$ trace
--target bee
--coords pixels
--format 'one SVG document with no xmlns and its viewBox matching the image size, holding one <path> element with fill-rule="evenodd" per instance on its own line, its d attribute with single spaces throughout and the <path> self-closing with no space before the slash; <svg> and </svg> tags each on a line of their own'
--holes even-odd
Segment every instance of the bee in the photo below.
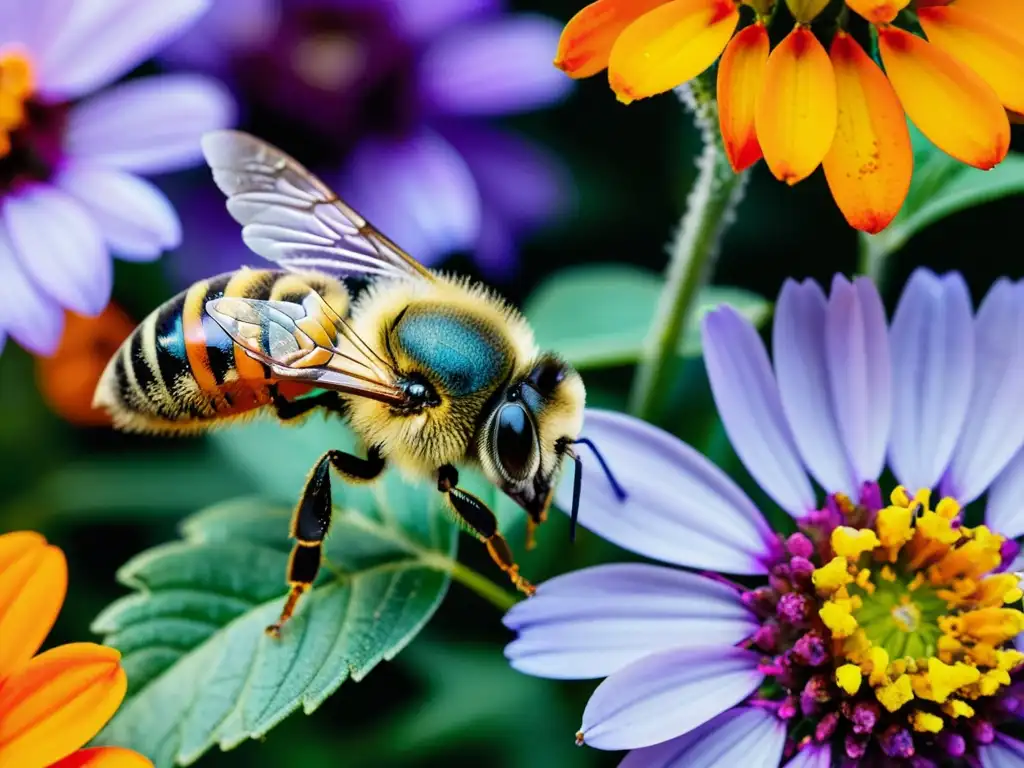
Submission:
<svg viewBox="0 0 1024 768">
<path fill-rule="evenodd" d="M 527 547 L 532 546 L 534 529 L 545 520 L 563 459 L 570 457 L 576 464 L 570 531 L 574 532 L 580 496 L 580 456 L 572 449 L 580 440 L 586 392 L 580 375 L 556 355 L 538 350 L 530 327 L 519 312 L 481 284 L 428 270 L 367 222 L 298 162 L 264 141 L 238 131 L 217 131 L 203 136 L 202 150 L 247 246 L 277 268 L 239 270 L 200 281 L 157 308 L 140 324 L 107 365 L 94 396 L 94 406 L 108 411 L 118 429 L 156 433 L 196 433 L 264 412 L 290 423 L 318 410 L 338 414 L 366 445 L 365 457 L 334 449 L 320 456 L 306 481 L 291 521 L 290 535 L 295 541 L 287 567 L 288 594 L 278 621 L 266 630 L 276 637 L 319 572 L 323 543 L 331 523 L 331 469 L 349 483 L 373 482 L 390 464 L 410 477 L 432 479 L 457 518 L 484 543 L 491 557 L 519 591 L 531 596 L 535 588 L 522 576 L 492 511 L 480 499 L 460 487 L 458 465 L 477 465 L 492 483 L 524 509 L 528 517 Z M 363 278 L 369 285 L 355 300 L 345 280 Z M 625 495 L 600 460 L 617 494 Z"/>
</svg>

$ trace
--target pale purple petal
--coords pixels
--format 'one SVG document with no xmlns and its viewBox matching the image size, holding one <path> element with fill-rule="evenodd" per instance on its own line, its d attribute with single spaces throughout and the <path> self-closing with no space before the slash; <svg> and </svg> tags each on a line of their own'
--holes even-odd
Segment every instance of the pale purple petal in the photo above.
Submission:
<svg viewBox="0 0 1024 768">
<path fill-rule="evenodd" d="M 989 490 L 985 515 L 985 523 L 993 531 L 1010 538 L 1015 538 L 1024 535 L 1024 484 L 1024 449 L 1018 451 L 1010 462 L 993 481 Z"/>
<path fill-rule="evenodd" d="M 178 245 L 181 238 L 181 226 L 176 212 L 162 192 L 150 183 L 131 174 L 116 170 L 76 164 L 69 164 L 55 177 L 54 183 L 77 199 L 87 210 L 97 223 L 109 247 L 118 255 L 129 260 L 146 261 L 159 257 L 161 253 Z"/>
<path fill-rule="evenodd" d="M 199 22 L 189 29 L 188 34 L 179 37 L 168 45 L 160 54 L 160 59 L 176 66 L 202 70 L 219 75 L 227 74 L 232 55 L 267 44 L 276 30 L 282 13 L 280 0 L 215 0 Z"/>
<path fill-rule="evenodd" d="M 34 283 L 63 307 L 88 316 L 97 315 L 110 300 L 113 276 L 112 262 L 98 226 L 81 205 L 65 193 L 55 188 L 37 185 L 7 199 L 2 212 L 17 258 Z"/>
<path fill-rule="evenodd" d="M 386 0 L 392 6 L 394 22 L 403 32 L 407 36 L 417 40 L 429 40 L 445 30 L 466 21 L 495 13 L 501 10 L 502 5 L 501 0 L 433 0 L 426 2 L 419 0 Z M 380 0 L 360 0 L 365 4 L 380 5 Z M 343 0 L 351 4 L 354 0 Z"/>
<path fill-rule="evenodd" d="M 784 768 L 829 768 L 832 764 L 832 750 L 830 744 L 820 744 L 812 743 L 801 748 L 799 752 L 785 764 Z"/>
<path fill-rule="evenodd" d="M 833 403 L 840 433 L 859 486 L 863 482 L 877 480 L 883 469 L 891 422 L 891 365 L 885 315 L 881 299 L 874 284 L 868 278 L 856 278 L 852 284 L 841 275 L 836 275 L 833 280 L 826 320 L 826 344 Z"/>
<path fill-rule="evenodd" d="M 205 132 L 229 126 L 233 122 L 234 106 L 228 91 L 215 80 L 197 75 L 176 74 L 142 78 L 112 88 L 73 107 L 70 111 L 64 150 L 73 159 L 108 165 L 140 173 L 158 173 L 182 168 L 197 163 L 202 157 L 199 140 Z"/>
<path fill-rule="evenodd" d="M 978 754 L 982 768 L 1022 768 L 1024 764 L 1024 743 L 1001 733 L 997 733 L 994 741 L 990 744 L 978 746 Z"/>
<path fill-rule="evenodd" d="M 432 42 L 423 55 L 418 70 L 418 90 L 426 108 L 440 114 L 482 116 L 524 111 L 549 104 L 565 96 L 572 87 L 572 81 L 550 63 L 557 48 L 562 25 L 554 20 L 536 15 L 518 14 L 459 25 Z"/>
<path fill-rule="evenodd" d="M 687 572 L 650 564 L 617 564 L 592 567 L 560 576 L 539 585 L 535 596 L 514 606 L 504 618 L 504 624 L 519 634 L 504 650 L 514 668 L 528 674 L 559 679 L 579 679 L 604 677 L 652 653 L 677 647 L 732 646 L 753 634 L 760 623 L 741 603 L 739 591 L 719 581 Z"/>
<path fill-rule="evenodd" d="M 935 487 L 948 464 L 965 419 L 970 398 L 974 359 L 974 339 L 971 301 L 966 284 L 958 273 L 940 278 L 928 270 L 918 269 L 910 278 L 895 312 L 890 333 L 893 379 L 893 424 L 889 450 L 890 463 L 899 482 L 912 490 Z"/>
<path fill-rule="evenodd" d="M 981 495 L 996 476 L 1009 462 L 1024 440 L 1024 408 L 1020 407 L 1021 395 L 1024 390 L 1024 286 L 1000 279 L 991 289 L 981 304 L 974 322 L 975 348 L 974 381 L 970 404 L 961 434 L 942 484 L 943 494 L 954 496 L 965 505 Z"/>
<path fill-rule="evenodd" d="M 705 363 L 718 412 L 734 449 L 755 480 L 784 510 L 797 517 L 816 507 L 815 495 L 804 469 L 782 408 L 779 392 L 765 349 L 752 325 L 730 306 L 724 306 L 706 315 L 702 325 L 702 334 Z"/>
<path fill-rule="evenodd" d="M 799 283 L 787 279 L 778 299 L 773 327 L 772 346 L 775 372 L 783 410 L 804 463 L 827 492 L 842 492 L 855 499 L 859 489 L 840 437 L 834 409 L 828 371 L 825 335 L 827 299 L 817 282 L 810 280 Z"/>
<path fill-rule="evenodd" d="M 658 744 L 686 733 L 739 703 L 757 688 L 764 676 L 758 669 L 760 655 L 740 648 L 690 648 L 665 651 L 650 655 L 616 672 L 601 683 L 591 697 L 584 711 L 580 730 L 586 744 L 599 749 L 634 749 Z"/>
<path fill-rule="evenodd" d="M 673 436 L 632 416 L 587 408 L 582 434 L 596 443 L 628 497 L 620 502 L 599 464 L 583 445 L 577 448 L 583 459 L 580 524 L 606 539 L 636 553 L 674 564 L 737 574 L 764 574 L 774 535 L 753 503 L 726 474 L 695 450 Z M 564 472 L 555 495 L 560 509 L 569 511 L 573 489 L 571 472 Z"/>
<path fill-rule="evenodd" d="M 34 61 L 45 55 L 54 38 L 53 31 L 60 28 L 74 4 L 81 0 L 41 0 L 8 2 L 0 2 L 0 49 L 10 43 L 30 51 Z"/>
<path fill-rule="evenodd" d="M 481 199 L 471 172 L 457 151 L 441 136 L 424 128 L 415 134 L 403 139 L 378 137 L 365 139 L 354 151 L 350 164 L 340 184 L 340 191 L 364 216 L 399 245 L 423 263 L 432 263 L 451 251 L 471 249 L 481 230 Z"/>
<path fill-rule="evenodd" d="M 745 768 L 778 768 L 785 743 L 786 725 L 773 714 L 762 709 L 753 707 L 742 707 L 728 710 L 705 724 L 683 735 L 660 744 L 631 751 L 620 764 L 618 768 L 734 768 L 739 765 Z"/>
<path fill-rule="evenodd" d="M 37 77 L 41 93 L 50 98 L 70 99 L 78 97 L 115 80 L 138 65 L 171 39 L 180 34 L 208 7 L 210 0 L 94 0 L 74 3 L 67 16 L 56 28 L 52 43 L 47 46 L 38 65 Z"/>
<path fill-rule="evenodd" d="M 59 345 L 64 323 L 64 312 L 58 304 L 38 288 L 24 269 L 15 254 L 7 232 L 0 220 L 0 328 L 8 334 L 21 346 L 35 354 L 46 356 L 53 354 Z"/>
</svg>

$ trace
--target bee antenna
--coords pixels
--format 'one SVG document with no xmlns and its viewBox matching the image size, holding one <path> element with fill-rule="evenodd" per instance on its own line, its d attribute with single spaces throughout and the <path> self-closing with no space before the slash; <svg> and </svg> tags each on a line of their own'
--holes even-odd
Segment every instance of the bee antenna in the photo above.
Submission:
<svg viewBox="0 0 1024 768">
<path fill-rule="evenodd" d="M 571 543 L 575 543 L 578 516 L 582 485 L 582 460 L 579 455 L 573 452 L 572 456 L 575 465 L 574 469 L 573 492 L 570 520 L 569 538 Z"/>
<path fill-rule="evenodd" d="M 583 444 L 589 447 L 596 457 L 611 485 L 616 496 L 620 502 L 627 498 L 627 493 L 617 481 L 608 465 L 600 452 L 594 443 L 588 438 L 580 438 L 571 442 L 574 444 Z"/>
</svg>

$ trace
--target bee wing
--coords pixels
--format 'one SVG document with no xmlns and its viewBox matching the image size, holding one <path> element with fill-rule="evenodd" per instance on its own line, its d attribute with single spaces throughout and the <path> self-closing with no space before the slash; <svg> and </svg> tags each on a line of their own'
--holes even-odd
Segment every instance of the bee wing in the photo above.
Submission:
<svg viewBox="0 0 1024 768">
<path fill-rule="evenodd" d="M 295 160 L 275 147 L 244 132 L 220 129 L 206 134 L 202 137 L 202 149 L 218 186 L 228 198 L 227 210 L 243 227 L 242 236 L 249 249 L 291 271 L 316 270 L 337 277 L 348 276 L 435 279 L 431 273 L 342 201 L 320 180 Z"/>
<path fill-rule="evenodd" d="M 310 293 L 302 304 L 287 302 L 228 297 L 214 299 L 206 303 L 206 311 L 231 338 L 251 356 L 270 367 L 274 375 L 283 379 L 307 381 L 315 386 L 362 396 L 399 406 L 407 402 L 404 393 L 397 386 L 393 368 L 379 358 L 329 306 L 316 293 Z"/>
</svg>

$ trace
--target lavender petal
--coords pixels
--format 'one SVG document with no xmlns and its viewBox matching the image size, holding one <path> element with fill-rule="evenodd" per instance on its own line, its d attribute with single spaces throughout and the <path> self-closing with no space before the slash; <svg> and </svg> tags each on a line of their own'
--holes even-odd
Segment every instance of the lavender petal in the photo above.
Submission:
<svg viewBox="0 0 1024 768">
<path fill-rule="evenodd" d="M 829 379 L 825 334 L 827 300 L 820 286 L 811 279 L 800 283 L 787 279 L 777 302 L 772 344 L 775 371 L 782 407 L 803 461 L 817 481 L 829 492 L 842 492 L 853 498 L 859 489 L 840 437 L 833 404 Z"/>
<path fill-rule="evenodd" d="M 199 140 L 205 132 L 229 126 L 233 122 L 234 105 L 226 89 L 214 80 L 201 76 L 180 74 L 147 77 L 116 86 L 73 107 L 69 115 L 64 149 L 70 158 L 95 164 L 103 164 L 139 173 L 158 173 L 186 167 L 199 161 L 202 157 Z"/>
<path fill-rule="evenodd" d="M 797 452 L 793 437 L 783 412 L 779 393 L 765 349 L 752 325 L 731 307 L 724 306 L 706 315 L 702 325 L 702 334 L 705 363 L 716 405 L 729 439 L 743 463 L 762 488 L 787 512 L 798 517 L 815 507 L 815 495 Z"/>
<path fill-rule="evenodd" d="M 778 768 L 781 759 L 786 737 L 785 724 L 773 714 L 762 709 L 749 707 L 739 707 L 724 712 L 705 724 L 683 735 L 660 744 L 631 751 L 619 764 L 619 768 L 725 768 L 742 765 L 746 768 Z"/>
<path fill-rule="evenodd" d="M 559 679 L 580 679 L 604 677 L 651 653 L 681 647 L 734 645 L 751 636 L 758 626 L 758 621 L 741 602 L 739 591 L 716 580 L 683 571 L 650 564 L 617 564 L 592 567 L 560 576 L 540 585 L 535 596 L 514 606 L 505 617 L 503 623 L 519 635 L 504 651 L 514 668 L 527 674 Z"/>
<path fill-rule="evenodd" d="M 826 320 L 826 340 L 832 398 L 840 433 L 859 486 L 864 482 L 877 480 L 883 469 L 891 424 L 891 363 L 885 316 L 881 299 L 873 283 L 866 278 L 856 278 L 852 284 L 839 274 L 833 280 Z"/>
<path fill-rule="evenodd" d="M 431 0 L 431 2 L 421 2 L 417 0 L 386 0 L 386 4 L 391 7 L 393 22 L 407 37 L 420 42 L 426 41 L 451 28 L 466 22 L 498 13 L 502 7 L 502 0 Z M 381 5 L 381 0 L 356 0 L 366 3 Z"/>
<path fill-rule="evenodd" d="M 829 768 L 832 764 L 832 752 L 831 745 L 827 743 L 823 744 L 811 743 L 805 746 L 785 764 L 784 768 Z"/>
<path fill-rule="evenodd" d="M 585 709 L 580 730 L 585 743 L 600 750 L 635 749 L 661 743 L 697 728 L 744 699 L 762 682 L 764 676 L 758 669 L 759 655 L 746 650 L 729 647 L 713 648 L 675 649 L 650 655 L 614 673 L 601 683 L 591 697 Z"/>
<path fill-rule="evenodd" d="M 960 275 L 952 274 L 940 278 L 928 270 L 919 269 L 911 276 L 895 312 L 890 333 L 893 379 L 893 425 L 889 450 L 890 463 L 898 480 L 912 491 L 934 487 L 948 464 L 965 419 L 970 398 L 974 361 L 974 339 L 971 302 L 966 284 Z"/>
<path fill-rule="evenodd" d="M 1024 535 L 1024 504 L 1020 503 L 1024 495 L 1024 449 L 1018 451 L 1009 463 L 994 480 L 989 489 L 985 514 L 985 523 L 993 531 L 1009 538 L 1015 538 Z"/>
<path fill-rule="evenodd" d="M 673 436 L 638 419 L 615 412 L 587 409 L 582 434 L 596 443 L 628 497 L 620 501 L 599 464 L 584 445 L 577 448 L 583 459 L 580 524 L 606 539 L 636 553 L 674 564 L 738 574 L 764 574 L 774 535 L 760 513 L 738 486 L 703 456 Z M 573 489 L 572 472 L 564 472 L 556 493 L 557 506 L 564 511 L 570 510 Z"/>
<path fill-rule="evenodd" d="M 992 287 L 981 304 L 974 321 L 975 355 L 973 390 L 965 421 L 949 467 L 942 481 L 942 491 L 966 504 L 978 497 L 1010 461 L 1024 441 L 1024 410 L 1020 406 L 1020 394 L 1024 389 L 1024 284 L 999 280 Z"/>
<path fill-rule="evenodd" d="M 1001 733 L 997 733 L 994 741 L 990 744 L 977 746 L 978 754 L 982 768 L 1021 768 L 1024 764 L 1024 743 Z"/>
<path fill-rule="evenodd" d="M 23 268 L 37 286 L 62 306 L 84 315 L 97 315 L 109 302 L 113 277 L 111 260 L 98 226 L 81 205 L 65 193 L 55 188 L 38 185 L 6 199 L 3 215 L 16 256 Z"/>
<path fill-rule="evenodd" d="M 119 256 L 132 261 L 148 261 L 157 258 L 166 250 L 176 247 L 181 239 L 181 226 L 176 212 L 162 192 L 150 183 L 136 176 L 121 171 L 74 164 L 70 164 L 62 170 L 54 180 L 56 185 L 74 197 L 89 213 L 97 223 L 109 247 Z"/>
<path fill-rule="evenodd" d="M 53 354 L 59 345 L 64 323 L 64 313 L 60 306 L 37 286 L 23 268 L 15 253 L 7 231 L 0 220 L 0 331 L 5 331 L 22 347 L 37 355 L 48 356 Z"/>
</svg>

